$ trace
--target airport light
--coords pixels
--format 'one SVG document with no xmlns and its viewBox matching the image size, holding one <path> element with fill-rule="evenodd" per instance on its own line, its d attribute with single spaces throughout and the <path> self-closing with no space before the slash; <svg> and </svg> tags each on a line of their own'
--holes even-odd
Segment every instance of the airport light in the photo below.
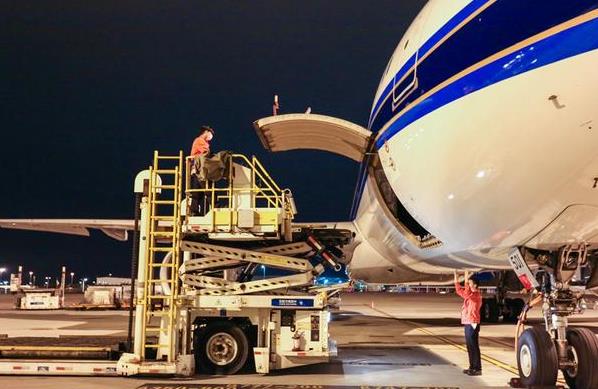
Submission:
<svg viewBox="0 0 598 389">
<path fill-rule="evenodd" d="M 70 272 L 71 281 L 70 284 L 72 288 L 73 285 L 73 281 L 75 272 L 74 274 L 74 272 Z"/>
<path fill-rule="evenodd" d="M 29 271 L 29 285 L 32 285 L 32 281 L 33 271 Z"/>
<path fill-rule="evenodd" d="M 47 276 L 45 278 L 45 284 L 46 288 L 49 288 L 49 285 L 51 277 Z"/>
<path fill-rule="evenodd" d="M 266 268 L 265 265 L 261 265 L 261 266 L 263 273 L 263 279 L 265 279 L 266 272 Z"/>
<path fill-rule="evenodd" d="M 82 281 L 82 292 L 86 291 L 85 290 L 85 284 L 88 280 L 88 278 L 83 278 Z"/>
<path fill-rule="evenodd" d="M 0 270 L 0 282 L 2 281 L 3 273 L 6 272 L 7 269 L 5 267 L 1 267 Z"/>
</svg>

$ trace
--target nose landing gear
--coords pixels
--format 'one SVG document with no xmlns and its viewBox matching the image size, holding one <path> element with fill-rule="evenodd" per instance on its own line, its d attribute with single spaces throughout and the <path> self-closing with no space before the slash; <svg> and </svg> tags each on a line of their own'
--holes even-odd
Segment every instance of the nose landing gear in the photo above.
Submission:
<svg viewBox="0 0 598 389">
<path fill-rule="evenodd" d="M 593 332 L 585 328 L 568 327 L 568 317 L 573 314 L 582 313 L 584 308 L 583 291 L 571 291 L 570 285 L 573 278 L 580 268 L 591 266 L 596 273 L 596 263 L 590 263 L 586 244 L 574 247 L 568 246 L 554 253 L 534 253 L 526 252 L 526 261 L 519 250 L 515 250 L 510 257 L 511 264 L 523 284 L 532 291 L 530 299 L 523 309 L 518 321 L 516 346 L 520 385 L 527 387 L 555 387 L 559 368 L 569 387 L 577 389 L 585 389 L 598 388 L 598 338 Z M 544 327 L 533 327 L 522 330 L 530 308 L 541 303 L 544 320 Z M 527 264 L 530 259 L 536 260 L 546 272 L 544 282 L 538 284 Z"/>
</svg>

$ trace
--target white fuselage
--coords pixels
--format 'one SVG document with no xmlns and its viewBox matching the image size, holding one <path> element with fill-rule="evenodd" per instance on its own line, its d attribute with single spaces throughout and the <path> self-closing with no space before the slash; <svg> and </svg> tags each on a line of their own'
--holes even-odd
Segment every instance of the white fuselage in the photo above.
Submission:
<svg viewBox="0 0 598 389">
<path fill-rule="evenodd" d="M 527 21 L 526 17 L 513 12 L 515 5 L 497 1 L 431 1 L 423 9 L 397 47 L 381 81 L 373 106 L 370 127 L 376 134 L 376 154 L 388 182 L 402 205 L 417 222 L 441 242 L 425 248 L 386 207 L 372 170 L 364 180 L 354 223 L 361 239 L 353 254 L 350 269 L 352 277 L 372 282 L 402 282 L 437 281 L 457 268 L 484 269 L 509 269 L 506 253 L 516 245 L 550 250 L 580 241 L 598 246 L 598 98 L 595 93 L 598 88 L 598 13 L 592 10 L 591 1 L 570 14 L 544 11 L 518 32 L 516 27 Z M 513 29 L 497 26 L 498 22 L 505 23 L 505 14 Z M 506 35 L 492 40 L 498 32 Z"/>
</svg>

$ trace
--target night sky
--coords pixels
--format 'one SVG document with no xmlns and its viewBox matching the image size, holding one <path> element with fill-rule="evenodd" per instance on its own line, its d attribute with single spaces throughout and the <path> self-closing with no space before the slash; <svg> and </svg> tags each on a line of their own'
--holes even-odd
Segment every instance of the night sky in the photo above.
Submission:
<svg viewBox="0 0 598 389">
<path fill-rule="evenodd" d="M 252 127 L 253 120 L 270 115 L 273 95 L 280 94 L 281 113 L 304 112 L 309 105 L 314 113 L 336 116 L 365 126 L 378 81 L 396 44 L 425 1 L 421 0 L 263 1 L 41 1 L 3 1 L 0 5 L 0 165 L 1 172 L 0 218 L 133 218 L 133 181 L 135 174 L 148 166 L 155 148 L 166 154 L 188 149 L 200 126 L 207 123 L 216 129 L 212 150 L 226 149 L 258 156 L 282 187 L 292 187 L 299 210 L 298 221 L 348 220 L 359 165 L 345 158 L 316 151 L 302 151 L 273 154 L 264 151 Z M 13 271 L 18 263 L 39 275 L 56 275 L 63 264 L 80 276 L 129 275 L 131 243 L 116 242 L 97 231 L 89 238 L 37 232 L 0 230 L 0 266 Z"/>
</svg>

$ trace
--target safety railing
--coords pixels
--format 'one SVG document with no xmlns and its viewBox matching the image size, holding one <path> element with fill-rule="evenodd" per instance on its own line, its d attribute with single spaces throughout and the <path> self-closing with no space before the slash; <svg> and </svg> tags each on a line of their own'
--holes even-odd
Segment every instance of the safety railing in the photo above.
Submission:
<svg viewBox="0 0 598 389">
<path fill-rule="evenodd" d="M 238 204 L 234 204 L 234 199 L 239 198 L 243 195 L 249 195 L 251 208 L 257 208 L 282 209 L 286 217 L 292 217 L 286 194 L 268 173 L 260 161 L 254 156 L 249 158 L 241 154 L 231 154 L 227 162 L 227 175 L 218 181 L 194 179 L 192 171 L 197 157 L 187 157 L 185 172 L 185 192 L 187 200 L 187 216 L 190 215 L 190 200 L 199 202 L 202 209 L 201 213 L 205 215 L 208 209 L 233 212 L 238 208 Z M 235 185 L 235 164 L 242 166 L 250 170 L 249 185 Z M 230 228 L 232 226 L 232 215 L 229 219 Z"/>
</svg>

